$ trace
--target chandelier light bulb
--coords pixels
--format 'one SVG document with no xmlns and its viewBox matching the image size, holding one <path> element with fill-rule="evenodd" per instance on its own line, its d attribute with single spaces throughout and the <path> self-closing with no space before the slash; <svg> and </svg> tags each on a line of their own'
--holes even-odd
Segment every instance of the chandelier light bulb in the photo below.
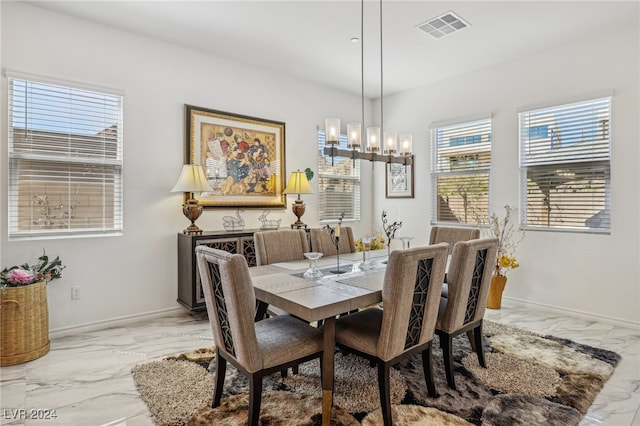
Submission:
<svg viewBox="0 0 640 426">
<path fill-rule="evenodd" d="M 412 134 L 400 134 L 399 138 L 401 149 L 401 154 L 404 156 L 411 156 L 412 154 Z"/>
<path fill-rule="evenodd" d="M 384 132 L 384 140 L 385 138 L 384 146 L 384 150 L 385 154 L 387 154 L 391 155 L 397 152 L 397 133 L 392 131 L 386 131 L 388 132 Z"/>
<path fill-rule="evenodd" d="M 381 129 L 378 127 L 368 127 L 367 130 L 367 147 L 368 151 L 375 152 L 379 151 L 380 147 L 380 137 Z"/>
<path fill-rule="evenodd" d="M 352 149 L 359 149 L 361 146 L 361 123 L 348 123 L 347 126 L 348 143 L 348 147 Z"/>
<path fill-rule="evenodd" d="M 339 143 L 340 127 L 340 118 L 327 118 L 325 121 L 325 133 L 326 143 L 331 145 L 335 145 Z"/>
</svg>

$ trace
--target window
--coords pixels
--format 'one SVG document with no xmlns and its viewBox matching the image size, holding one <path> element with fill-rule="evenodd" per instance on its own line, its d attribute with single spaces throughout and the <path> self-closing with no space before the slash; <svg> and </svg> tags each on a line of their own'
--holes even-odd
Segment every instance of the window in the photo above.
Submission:
<svg viewBox="0 0 640 426">
<path fill-rule="evenodd" d="M 8 221 L 9 237 L 14 239 L 38 237 L 109 234 L 120 234 L 122 230 L 122 133 L 123 99 L 121 95 L 106 93 L 8 74 L 8 118 L 9 128 L 8 143 L 9 177 L 8 205 L 9 209 Z"/>
<path fill-rule="evenodd" d="M 450 139 L 449 144 L 451 146 L 463 145 L 476 143 L 480 143 L 482 139 L 480 135 L 476 134 L 476 135 L 465 136 L 459 137 L 455 137 Z"/>
<path fill-rule="evenodd" d="M 489 199 L 489 183 L 491 156 L 491 118 L 445 126 L 436 126 L 431 129 L 432 157 L 431 173 L 433 185 L 433 202 L 432 223 L 487 223 L 488 219 Z"/>
<path fill-rule="evenodd" d="M 335 157 L 333 167 L 331 156 L 324 155 L 325 135 L 323 131 L 318 133 L 318 144 L 319 154 L 318 167 L 319 181 L 318 185 L 319 215 L 319 222 L 324 222 L 337 220 L 344 214 L 344 221 L 360 221 L 360 165 L 358 160 L 354 162 L 351 158 Z M 340 135 L 339 149 L 347 149 L 347 140 L 346 135 Z"/>
<path fill-rule="evenodd" d="M 541 126 L 530 127 L 528 131 L 529 135 L 529 138 L 532 139 L 547 138 L 548 136 L 548 125 L 539 125 Z"/>
<path fill-rule="evenodd" d="M 521 206 L 525 226 L 530 229 L 553 229 L 605 231 L 610 230 L 610 120 L 611 98 L 607 97 L 588 101 L 523 112 L 519 114 L 520 131 Z M 533 129 L 545 129 L 544 133 Z"/>
</svg>

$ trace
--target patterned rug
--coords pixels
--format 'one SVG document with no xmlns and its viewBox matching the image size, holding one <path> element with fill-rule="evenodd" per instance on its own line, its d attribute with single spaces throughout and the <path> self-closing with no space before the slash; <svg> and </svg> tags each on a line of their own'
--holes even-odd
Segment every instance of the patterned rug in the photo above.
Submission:
<svg viewBox="0 0 640 426">
<path fill-rule="evenodd" d="M 446 384 L 438 338 L 434 337 L 433 354 L 435 383 L 439 395 L 435 398 L 428 397 L 419 355 L 404 361 L 392 370 L 391 383 L 394 425 L 578 425 L 620 359 L 618 354 L 550 336 L 543 336 L 513 327 L 485 321 L 484 332 L 487 368 L 481 368 L 465 334 L 454 339 L 454 367 L 457 390 L 453 391 Z M 228 363 L 221 406 L 211 410 L 214 363 L 213 347 L 134 366 L 132 372 L 136 385 L 157 425 L 243 425 L 247 423 L 248 395 L 248 381 Z M 299 374 L 281 378 L 279 373 L 265 378 L 260 421 L 262 426 L 319 425 L 321 421 L 321 396 L 319 362 L 315 360 L 301 365 Z M 338 352 L 335 356 L 335 386 L 331 425 L 382 425 L 377 384 L 377 369 L 359 357 Z"/>
</svg>

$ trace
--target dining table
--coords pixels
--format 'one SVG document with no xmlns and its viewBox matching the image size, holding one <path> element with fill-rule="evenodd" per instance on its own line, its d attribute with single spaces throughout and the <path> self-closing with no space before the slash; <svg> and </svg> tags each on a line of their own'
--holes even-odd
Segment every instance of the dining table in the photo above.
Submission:
<svg viewBox="0 0 640 426">
<path fill-rule="evenodd" d="M 270 304 L 310 323 L 318 321 L 322 322 L 323 335 L 322 382 L 322 425 L 329 426 L 333 402 L 335 331 L 336 317 L 342 314 L 382 302 L 382 290 L 388 252 L 386 249 L 366 252 L 367 257 L 366 261 L 362 252 L 358 252 L 331 256 L 324 256 L 316 261 L 322 276 L 314 279 L 305 278 L 304 273 L 313 265 L 307 260 L 277 263 L 249 268 L 253 283 L 257 302 L 257 319 L 261 318 Z"/>
</svg>

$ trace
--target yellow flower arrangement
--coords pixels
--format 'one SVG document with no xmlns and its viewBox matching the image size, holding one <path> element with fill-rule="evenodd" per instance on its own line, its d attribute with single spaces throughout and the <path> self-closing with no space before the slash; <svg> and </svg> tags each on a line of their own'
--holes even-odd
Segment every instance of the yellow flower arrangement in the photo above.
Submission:
<svg viewBox="0 0 640 426">
<path fill-rule="evenodd" d="M 516 259 L 514 256 L 502 255 L 499 259 L 498 261 L 500 265 L 501 268 L 506 269 L 514 269 L 520 266 L 518 264 Z"/>
<path fill-rule="evenodd" d="M 515 256 L 515 252 L 518 245 L 524 238 L 524 231 L 518 231 L 511 222 L 511 215 L 513 208 L 509 205 L 505 205 L 505 215 L 501 220 L 494 212 L 490 219 L 490 226 L 491 234 L 499 239 L 498 251 L 497 253 L 494 274 L 504 276 L 509 269 L 514 269 L 520 266 Z"/>
<path fill-rule="evenodd" d="M 365 237 L 359 239 L 355 241 L 356 252 L 360 252 L 368 250 L 379 250 L 385 248 L 385 238 L 380 236 L 376 237 L 372 237 L 368 235 L 363 236 Z M 369 239 L 370 237 L 372 242 L 368 243 L 368 249 L 367 247 L 367 243 L 363 243 L 363 239 Z"/>
</svg>

